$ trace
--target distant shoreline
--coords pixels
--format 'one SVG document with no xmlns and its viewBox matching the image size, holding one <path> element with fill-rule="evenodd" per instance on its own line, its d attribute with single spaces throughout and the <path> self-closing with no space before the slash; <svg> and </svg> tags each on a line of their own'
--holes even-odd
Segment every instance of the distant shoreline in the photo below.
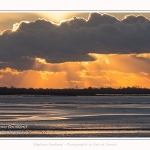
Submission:
<svg viewBox="0 0 150 150">
<path fill-rule="evenodd" d="M 99 95 L 52 95 L 48 94 L 50 95 L 40 94 L 0 94 L 0 96 L 67 96 L 72 97 L 81 96 L 85 97 L 83 96 L 90 96 L 88 97 L 93 96 L 97 97 L 112 96 L 112 97 L 119 96 L 123 96 L 121 97 L 126 96 L 150 96 L 150 94 L 113 94 Z"/>
<path fill-rule="evenodd" d="M 64 96 L 150 96 L 150 89 L 145 88 L 141 88 L 131 87 L 115 89 L 113 88 L 94 88 L 90 87 L 85 89 L 44 89 L 40 88 L 38 89 L 28 88 L 30 89 L 22 88 L 14 88 L 0 87 L 0 95 L 47 95 Z"/>
</svg>

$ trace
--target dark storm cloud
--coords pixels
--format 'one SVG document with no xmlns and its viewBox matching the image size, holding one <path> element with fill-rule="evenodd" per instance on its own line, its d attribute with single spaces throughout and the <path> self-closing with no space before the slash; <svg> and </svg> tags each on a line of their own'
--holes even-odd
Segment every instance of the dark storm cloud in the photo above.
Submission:
<svg viewBox="0 0 150 150">
<path fill-rule="evenodd" d="M 97 13 L 93 13 L 89 15 L 88 21 L 82 18 L 73 17 L 72 19 L 64 21 L 59 25 L 53 24 L 52 22 L 45 20 L 38 20 L 34 22 L 27 23 L 21 22 L 18 29 L 14 31 L 9 30 L 4 32 L 0 37 L 0 61 L 5 63 L 1 63 L 0 66 L 7 66 L 5 62 L 9 62 L 9 66 L 13 66 L 13 68 L 17 68 L 22 69 L 30 68 L 29 61 L 30 64 L 34 63 L 33 59 L 26 59 L 29 58 L 33 58 L 37 57 L 46 59 L 46 61 L 51 63 L 71 61 L 90 61 L 94 59 L 87 55 L 89 53 L 110 54 L 116 53 L 120 54 L 137 53 L 146 53 L 150 52 L 150 21 L 142 16 L 134 17 L 136 16 L 129 16 L 125 19 L 121 21 L 117 20 L 115 17 L 111 16 L 105 14 L 103 15 Z M 28 64 L 22 63 L 27 61 L 29 60 Z"/>
</svg>

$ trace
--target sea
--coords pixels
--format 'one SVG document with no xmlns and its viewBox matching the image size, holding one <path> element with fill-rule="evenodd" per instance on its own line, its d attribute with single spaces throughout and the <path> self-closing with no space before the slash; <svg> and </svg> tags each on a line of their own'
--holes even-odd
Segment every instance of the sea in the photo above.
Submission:
<svg viewBox="0 0 150 150">
<path fill-rule="evenodd" d="M 0 95 L 0 137 L 150 137 L 150 96 L 126 95 L 122 95 L 88 96 L 70 96 L 32 95 Z"/>
</svg>

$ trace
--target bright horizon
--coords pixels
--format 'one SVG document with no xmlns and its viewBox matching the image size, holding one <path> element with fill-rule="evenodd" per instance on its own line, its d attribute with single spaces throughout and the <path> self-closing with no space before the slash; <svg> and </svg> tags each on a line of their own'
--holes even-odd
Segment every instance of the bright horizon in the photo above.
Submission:
<svg viewBox="0 0 150 150">
<path fill-rule="evenodd" d="M 67 12 L 58 13 L 54 12 L 46 13 L 6 13 L 0 12 L 0 21 L 1 25 L 0 29 L 1 33 L 0 38 L 0 86 L 34 88 L 72 88 L 79 87 L 77 88 L 97 87 L 95 88 L 104 87 L 111 87 L 115 88 L 132 86 L 136 86 L 150 88 L 150 71 L 149 67 L 150 57 L 149 32 L 148 30 L 150 26 L 150 13 L 135 13 L 134 16 L 130 15 L 134 13 L 93 13 L 90 17 L 91 12 L 87 13 Z"/>
</svg>

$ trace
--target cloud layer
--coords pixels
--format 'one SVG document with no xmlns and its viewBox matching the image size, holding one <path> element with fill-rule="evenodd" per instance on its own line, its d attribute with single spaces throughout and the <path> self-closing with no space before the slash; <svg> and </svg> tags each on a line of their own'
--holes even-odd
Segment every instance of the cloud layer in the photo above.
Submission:
<svg viewBox="0 0 150 150">
<path fill-rule="evenodd" d="M 148 54 L 116 54 L 112 55 L 106 54 L 89 54 L 93 57 L 97 59 L 96 61 L 82 62 L 76 62 L 56 63 L 54 64 L 46 63 L 44 59 L 36 58 L 36 62 L 33 66 L 34 70 L 29 70 L 19 71 L 15 69 L 8 68 L 4 69 L 0 69 L 0 86 L 6 86 L 25 87 L 29 88 L 31 87 L 38 88 L 42 87 L 43 88 L 75 88 L 76 86 L 80 88 L 91 87 L 89 86 L 96 87 L 115 87 L 115 88 L 131 86 L 137 86 L 150 88 L 150 71 L 149 67 L 150 61 L 150 53 Z"/>
<path fill-rule="evenodd" d="M 142 16 L 134 17 L 136 16 L 127 16 L 124 20 L 120 21 L 114 17 L 106 14 L 90 13 L 88 20 L 81 18 L 74 17 L 61 23 L 62 24 L 58 25 L 46 20 L 38 20 L 34 22 L 28 22 L 30 23 L 22 22 L 14 25 L 12 30 L 7 30 L 3 32 L 0 36 L 0 68 L 4 68 L 8 67 L 21 70 L 31 69 L 35 62 L 35 58 L 42 58 L 46 60 L 46 62 L 53 63 L 58 63 L 72 61 L 70 62 L 81 61 L 91 61 L 96 59 L 88 55 L 89 53 L 108 54 L 117 54 L 146 53 L 150 53 L 150 21 Z"/>
</svg>

